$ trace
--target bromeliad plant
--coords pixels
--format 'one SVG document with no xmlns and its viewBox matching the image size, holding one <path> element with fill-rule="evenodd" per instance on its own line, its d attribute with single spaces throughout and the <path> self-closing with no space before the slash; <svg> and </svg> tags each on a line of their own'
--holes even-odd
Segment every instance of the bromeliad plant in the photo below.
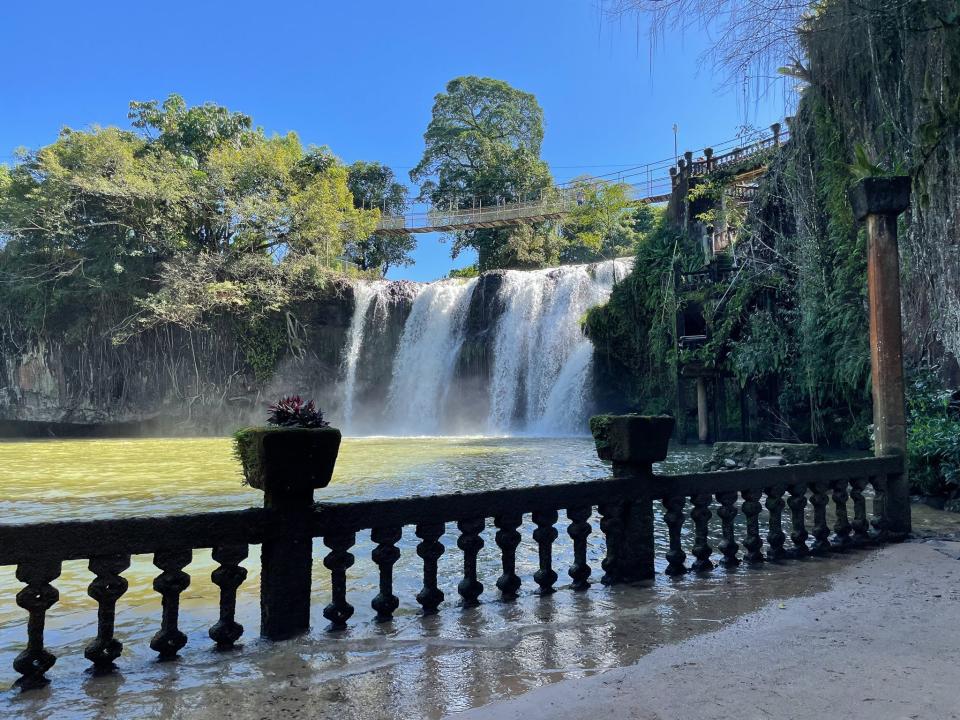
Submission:
<svg viewBox="0 0 960 720">
<path fill-rule="evenodd" d="M 283 427 L 314 428 L 328 427 L 330 423 L 324 420 L 322 409 L 316 407 L 313 400 L 305 402 L 298 394 L 282 398 L 275 403 L 269 406 L 269 415 L 266 421 L 272 425 Z"/>
<path fill-rule="evenodd" d="M 313 489 L 325 487 L 330 481 L 338 453 L 341 437 L 340 430 L 330 427 L 313 400 L 305 401 L 297 394 L 280 399 L 269 407 L 268 426 L 239 429 L 234 435 L 235 454 L 242 464 L 246 483 L 267 493 L 271 497 L 289 496 L 306 493 L 312 494 Z"/>
</svg>

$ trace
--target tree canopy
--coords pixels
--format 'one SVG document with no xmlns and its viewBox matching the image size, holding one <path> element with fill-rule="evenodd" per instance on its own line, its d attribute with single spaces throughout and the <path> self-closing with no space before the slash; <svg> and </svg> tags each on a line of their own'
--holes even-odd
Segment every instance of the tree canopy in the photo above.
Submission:
<svg viewBox="0 0 960 720">
<path fill-rule="evenodd" d="M 349 167 L 348 186 L 352 194 L 355 207 L 361 209 L 379 209 L 383 214 L 397 216 L 403 214 L 407 207 L 407 187 L 395 181 L 394 171 L 380 163 L 357 161 Z M 412 265 L 413 261 L 409 254 L 416 246 L 416 241 L 410 233 L 375 233 L 365 236 L 357 236 L 347 243 L 344 255 L 362 270 L 378 270 L 384 277 L 391 267 Z"/>
<path fill-rule="evenodd" d="M 335 268 L 349 243 L 372 236 L 381 211 L 352 197 L 348 168 L 326 148 L 304 148 L 296 134 L 268 136 L 247 116 L 211 103 L 189 108 L 181 97 L 173 94 L 164 101 L 132 102 L 129 110 L 134 130 L 95 127 L 84 131 L 64 129 L 54 143 L 34 151 L 21 151 L 13 167 L 0 167 L 0 244 L 1 302 L 18 308 L 18 313 L 33 330 L 69 325 L 94 307 L 117 308 L 160 291 L 168 277 L 159 268 L 181 257 L 211 254 L 225 257 L 222 267 L 244 256 L 261 256 L 269 261 L 253 265 L 272 273 L 309 261 L 321 270 Z M 185 273 L 202 263 L 184 262 Z"/>
<path fill-rule="evenodd" d="M 466 76 L 453 79 L 435 98 L 431 120 L 424 135 L 425 147 L 422 159 L 410 172 L 411 181 L 420 184 L 420 196 L 438 208 L 484 206 L 535 198 L 552 186 L 552 178 L 547 165 L 540 157 L 543 134 L 543 111 L 532 94 L 515 89 L 505 82 L 489 78 Z M 479 268 L 537 266 L 556 260 L 555 243 L 550 238 L 554 231 L 547 228 L 521 228 L 471 230 L 456 234 L 452 249 L 454 258 L 467 247 L 479 251 Z"/>
</svg>

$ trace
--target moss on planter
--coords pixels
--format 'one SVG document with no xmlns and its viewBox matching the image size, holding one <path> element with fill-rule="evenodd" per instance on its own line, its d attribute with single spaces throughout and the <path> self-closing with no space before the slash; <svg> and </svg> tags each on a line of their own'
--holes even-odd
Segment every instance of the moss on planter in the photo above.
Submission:
<svg viewBox="0 0 960 720">
<path fill-rule="evenodd" d="M 339 449 L 341 434 L 337 428 L 311 428 L 271 427 L 244 427 L 234 433 L 234 454 L 243 467 L 245 484 L 263 490 L 280 490 L 298 487 L 323 488 L 331 479 Z"/>
</svg>

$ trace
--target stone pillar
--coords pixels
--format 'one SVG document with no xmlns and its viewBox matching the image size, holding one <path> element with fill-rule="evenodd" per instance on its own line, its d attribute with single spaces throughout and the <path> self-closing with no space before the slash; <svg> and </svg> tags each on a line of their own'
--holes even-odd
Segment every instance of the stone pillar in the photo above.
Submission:
<svg viewBox="0 0 960 720">
<path fill-rule="evenodd" d="M 773 123 L 770 127 L 773 134 L 774 142 L 775 147 L 779 147 L 781 143 L 780 135 L 781 133 L 781 123 Z"/>
<path fill-rule="evenodd" d="M 897 228 L 897 218 L 909 205 L 911 182 L 909 176 L 867 178 L 859 182 L 850 193 L 855 216 L 867 223 L 868 288 L 873 410 L 876 455 L 904 455 L 906 451 L 905 407 L 903 373 L 901 306 Z M 911 529 L 908 481 L 905 474 L 888 476 L 885 504 L 881 511 L 886 530 L 892 537 L 905 536 Z"/>
<path fill-rule="evenodd" d="M 701 443 L 706 443 L 709 438 L 709 418 L 706 379 L 702 376 L 698 376 L 696 380 L 697 404 L 698 428 L 698 438 Z"/>
<path fill-rule="evenodd" d="M 264 507 L 275 512 L 277 517 L 272 526 L 278 533 L 261 544 L 261 636 L 271 640 L 283 640 L 308 631 L 310 626 L 310 604 L 313 560 L 312 555 L 312 539 L 309 526 L 310 515 L 313 504 L 313 488 L 296 488 L 283 487 L 264 491 Z"/>
<path fill-rule="evenodd" d="M 711 172 L 713 168 L 713 162 L 712 158 L 714 153 L 713 149 L 708 147 L 704 149 L 704 155 L 706 162 L 706 169 L 707 173 Z"/>
<path fill-rule="evenodd" d="M 618 581 L 632 581 L 650 579 L 655 576 L 654 561 L 655 556 L 653 499 L 649 493 L 649 485 L 652 478 L 652 464 L 666 458 L 669 440 L 673 432 L 674 418 L 666 416 L 616 415 L 602 415 L 591 418 L 590 427 L 595 440 L 598 456 L 603 460 L 612 461 L 614 478 L 636 483 L 641 491 L 634 500 L 623 503 L 618 512 L 615 523 L 623 529 L 614 536 L 608 536 L 608 560 L 605 564 L 606 573 Z"/>
</svg>

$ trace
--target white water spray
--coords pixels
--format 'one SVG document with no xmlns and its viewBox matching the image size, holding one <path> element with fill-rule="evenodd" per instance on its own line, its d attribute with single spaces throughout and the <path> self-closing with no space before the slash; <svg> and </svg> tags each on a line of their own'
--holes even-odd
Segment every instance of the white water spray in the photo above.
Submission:
<svg viewBox="0 0 960 720">
<path fill-rule="evenodd" d="M 401 329 L 395 325 L 379 326 L 371 319 L 385 314 L 377 311 L 393 289 L 389 282 L 362 282 L 355 284 L 355 306 L 344 350 L 343 411 L 345 426 L 353 432 L 359 367 L 379 345 L 372 345 L 387 331 L 400 334 L 398 345 L 386 344 L 392 357 L 392 375 L 380 378 L 385 404 L 363 408 L 363 414 L 373 431 L 402 435 L 426 435 L 460 430 L 500 434 L 517 432 L 547 435 L 584 433 L 593 398 L 593 347 L 581 330 L 581 320 L 587 309 L 607 301 L 614 284 L 629 272 L 632 260 L 615 260 L 589 265 L 574 265 L 534 271 L 507 271 L 497 291 L 496 304 L 504 309 L 490 328 L 471 328 L 471 343 L 490 343 L 489 379 L 483 370 L 479 375 L 466 375 L 470 391 L 455 383 L 459 357 L 468 333 L 467 318 L 478 280 L 446 280 L 412 287 L 412 307 Z M 451 386 L 468 394 L 450 400 L 463 404 L 456 418 L 444 416 Z"/>
<path fill-rule="evenodd" d="M 368 312 L 374 300 L 381 304 L 387 283 L 383 281 L 357 283 L 353 286 L 354 294 L 354 309 L 347 339 L 347 349 L 344 361 L 345 371 L 342 389 L 343 394 L 342 409 L 344 426 L 348 432 L 353 430 L 353 404 L 356 387 L 357 370 L 365 332 Z"/>
<path fill-rule="evenodd" d="M 587 309 L 607 301 L 615 281 L 625 276 L 631 267 L 631 260 L 613 260 L 591 266 L 579 265 L 530 272 L 508 271 L 501 291 L 506 308 L 498 323 L 494 347 L 494 365 L 491 373 L 489 430 L 493 432 L 530 431 L 546 434 L 582 433 L 592 389 L 592 345 L 582 332 L 579 322 Z"/>
<path fill-rule="evenodd" d="M 402 434 L 423 435 L 442 432 L 442 412 L 464 338 L 464 325 L 473 290 L 477 282 L 475 278 L 470 280 L 444 280 L 427 285 L 418 294 L 404 328 L 395 360 L 388 398 L 386 415 L 391 425 Z"/>
</svg>

